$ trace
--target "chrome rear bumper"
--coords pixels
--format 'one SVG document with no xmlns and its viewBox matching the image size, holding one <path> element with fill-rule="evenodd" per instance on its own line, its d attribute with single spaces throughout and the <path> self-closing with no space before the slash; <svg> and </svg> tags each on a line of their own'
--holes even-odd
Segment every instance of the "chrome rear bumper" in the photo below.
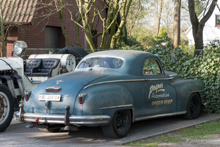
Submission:
<svg viewBox="0 0 220 147">
<path fill-rule="evenodd" d="M 17 120 L 24 122 L 30 122 L 45 123 L 62 124 L 66 124 L 65 121 L 65 115 L 57 114 L 50 114 L 32 113 L 25 113 L 15 112 L 14 114 Z M 69 121 L 68 124 L 77 125 L 101 125 L 108 124 L 110 120 L 110 116 L 106 115 L 98 115 L 80 116 L 70 115 L 68 121 Z"/>
</svg>

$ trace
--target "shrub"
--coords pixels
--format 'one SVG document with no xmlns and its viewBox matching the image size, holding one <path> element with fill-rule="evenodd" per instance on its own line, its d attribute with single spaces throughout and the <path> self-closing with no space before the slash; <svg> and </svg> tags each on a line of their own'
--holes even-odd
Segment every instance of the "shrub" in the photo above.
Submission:
<svg viewBox="0 0 220 147">
<path fill-rule="evenodd" d="M 208 44 L 207 47 L 211 46 L 212 47 L 219 47 L 220 45 L 220 40 L 214 40 Z"/>
<path fill-rule="evenodd" d="M 189 47 L 188 42 L 181 42 L 181 45 L 177 47 L 184 50 L 184 52 L 190 54 L 192 56 L 194 56 L 194 53 L 195 49 L 194 51 L 195 47 L 194 45 L 190 45 Z"/>
<path fill-rule="evenodd" d="M 167 43 L 165 44 L 171 43 L 171 38 L 169 38 L 167 32 L 164 27 L 161 27 L 160 32 L 159 30 L 158 36 L 155 36 L 154 39 L 154 44 L 152 45 L 157 45 L 163 43 Z"/>
<path fill-rule="evenodd" d="M 153 46 L 155 43 L 154 36 L 150 35 L 142 35 L 137 37 L 137 41 L 139 41 L 141 45 L 145 46 L 143 47 Z"/>
<path fill-rule="evenodd" d="M 205 88 L 206 98 L 209 103 L 210 101 L 210 105 L 207 111 L 220 113 L 220 47 L 213 46 L 205 47 L 203 52 L 200 56 L 194 57 L 187 53 L 182 49 L 176 48 L 178 49 L 173 48 L 172 44 L 168 44 L 167 46 L 158 46 L 153 48 L 147 49 L 145 50 L 152 53 L 161 55 L 163 56 L 162 60 L 163 64 L 165 70 L 170 70 L 175 72 L 178 73 L 181 78 L 188 79 L 199 79 L 202 81 Z"/>
<path fill-rule="evenodd" d="M 160 31 L 159 32 L 158 36 L 153 36 L 155 35 L 149 34 L 141 33 L 141 35 L 135 36 L 128 36 L 126 40 L 124 39 L 119 39 L 117 43 L 118 44 L 117 48 L 128 49 L 130 46 L 133 50 L 136 47 L 141 48 L 141 47 L 143 48 L 159 45 L 162 43 L 169 44 L 167 43 L 171 43 L 171 38 L 169 38 L 167 32 L 164 28 L 165 27 L 161 27 Z"/>
<path fill-rule="evenodd" d="M 143 50 L 143 46 L 132 36 L 130 36 L 127 38 L 127 42 L 121 41 L 120 44 L 119 42 L 117 47 L 118 49 L 133 50 Z"/>
</svg>

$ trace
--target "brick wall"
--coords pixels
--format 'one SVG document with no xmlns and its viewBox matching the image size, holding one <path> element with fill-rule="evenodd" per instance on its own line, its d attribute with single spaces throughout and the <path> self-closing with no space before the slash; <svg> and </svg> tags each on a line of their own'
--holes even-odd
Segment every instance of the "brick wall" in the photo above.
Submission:
<svg viewBox="0 0 220 147">
<path fill-rule="evenodd" d="M 50 13 L 50 8 L 45 8 L 39 10 L 35 12 L 35 17 L 31 24 L 22 25 L 18 25 L 18 27 L 16 28 L 11 29 L 8 34 L 7 41 L 8 41 L 7 46 L 7 56 L 11 56 L 11 54 L 13 47 L 13 43 L 18 40 L 22 40 L 26 42 L 28 46 L 28 48 L 45 48 L 45 27 L 47 26 L 60 27 L 59 14 L 57 13 L 52 15 L 48 17 L 41 17 L 43 16 Z M 64 14 L 64 22 L 67 34 L 71 40 L 73 46 L 76 46 L 76 41 L 75 28 L 76 24 L 70 19 L 71 17 L 68 11 L 64 10 L 63 16 Z M 81 47 L 84 47 L 84 40 L 85 38 L 83 30 L 80 27 L 80 37 Z M 102 29 L 102 21 L 97 19 L 96 18 L 96 23 L 100 22 L 98 23 L 97 28 L 93 28 L 99 33 Z M 62 48 L 68 45 L 66 41 L 60 41 L 60 48 Z M 101 36 L 97 38 L 97 45 L 99 46 L 101 42 Z M 103 7 L 103 3 L 99 2 L 97 2 L 98 7 Z M 72 16 L 75 16 L 76 11 L 72 10 Z M 106 12 L 103 12 L 103 17 L 106 17 Z M 64 38 L 61 32 L 60 34 L 60 38 Z M 91 14 L 93 14 L 93 11 L 91 11 Z M 67 0 L 70 1 L 72 0 Z M 97 0 L 100 1 L 102 0 Z"/>
<path fill-rule="evenodd" d="M 45 15 L 45 14 L 49 14 L 51 9 L 54 9 L 52 8 L 44 8 L 46 9 L 41 9 L 35 13 L 35 17 L 31 25 L 23 25 L 20 27 L 19 28 L 18 38 L 19 40 L 23 40 L 27 43 L 29 48 L 45 48 L 45 27 L 47 26 L 56 27 L 60 27 L 59 15 L 60 14 L 56 13 L 48 17 L 41 17 Z M 76 44 L 75 29 L 75 23 L 72 21 L 71 21 L 69 12 L 66 9 L 63 14 L 64 23 L 66 30 L 67 34 L 70 38 L 72 43 L 75 47 Z M 82 47 L 83 47 L 84 37 L 82 29 L 80 32 L 80 38 Z M 60 47 L 62 48 L 68 45 L 66 41 L 65 42 L 61 41 L 60 43 Z M 62 31 L 60 34 L 60 38 L 63 38 Z M 73 17 L 75 14 L 75 12 L 73 12 Z M 72 0 L 68 0 L 70 1 Z"/>
<path fill-rule="evenodd" d="M 18 31 L 17 27 L 13 27 L 8 33 L 6 38 L 7 40 L 7 45 L 6 43 L 7 50 L 6 55 L 7 53 L 7 57 L 11 57 L 13 49 L 13 43 L 16 41 L 18 41 L 18 35 L 17 37 Z"/>
</svg>

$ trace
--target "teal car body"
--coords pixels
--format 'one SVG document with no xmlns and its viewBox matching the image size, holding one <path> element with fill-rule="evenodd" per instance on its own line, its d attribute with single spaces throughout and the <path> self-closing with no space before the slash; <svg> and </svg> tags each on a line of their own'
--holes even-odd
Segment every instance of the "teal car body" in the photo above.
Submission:
<svg viewBox="0 0 220 147">
<path fill-rule="evenodd" d="M 141 51 L 119 50 L 114 50 L 110 51 L 102 51 L 90 54 L 83 58 L 76 68 L 74 72 L 60 75 L 50 79 L 44 82 L 34 89 L 29 96 L 20 107 L 20 112 L 15 113 L 18 120 L 32 123 L 36 126 L 44 125 L 53 128 L 53 127 L 74 126 L 78 127 L 83 126 L 101 126 L 105 135 L 109 137 L 117 138 L 124 137 L 127 133 L 132 122 L 158 117 L 178 115 L 184 115 L 189 118 L 193 119 L 198 117 L 203 103 L 205 103 L 204 87 L 201 81 L 196 79 L 180 79 L 176 73 L 168 71 L 164 71 L 160 59 L 156 55 Z"/>
</svg>

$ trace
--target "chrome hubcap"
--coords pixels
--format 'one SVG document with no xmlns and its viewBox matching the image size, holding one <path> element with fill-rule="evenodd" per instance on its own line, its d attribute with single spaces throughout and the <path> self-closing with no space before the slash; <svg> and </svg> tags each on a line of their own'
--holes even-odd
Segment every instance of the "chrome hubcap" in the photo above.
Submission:
<svg viewBox="0 0 220 147">
<path fill-rule="evenodd" d="M 4 123 L 6 121 L 9 114 L 10 107 L 9 104 L 9 100 L 7 96 L 2 92 L 0 92 L 0 125 Z"/>
</svg>

